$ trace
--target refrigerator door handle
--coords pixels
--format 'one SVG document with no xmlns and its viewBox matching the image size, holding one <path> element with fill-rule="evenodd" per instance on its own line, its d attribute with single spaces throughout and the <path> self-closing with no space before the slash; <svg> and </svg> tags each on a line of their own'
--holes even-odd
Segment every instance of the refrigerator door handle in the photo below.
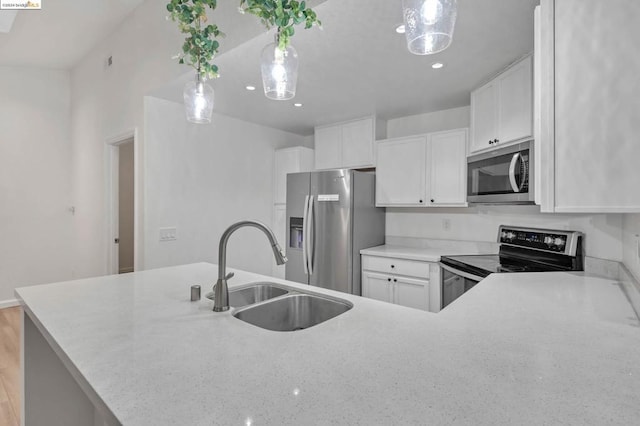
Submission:
<svg viewBox="0 0 640 426">
<path fill-rule="evenodd" d="M 313 275 L 313 254 L 312 250 L 314 242 L 312 240 L 313 220 L 314 196 L 310 196 L 309 199 L 308 212 L 307 221 L 308 223 L 307 228 L 307 234 L 305 238 L 306 252 L 307 261 L 308 267 L 308 271 L 309 275 Z"/>
<path fill-rule="evenodd" d="M 304 274 L 307 275 L 309 274 L 308 268 L 307 249 L 308 230 L 307 229 L 308 221 L 309 195 L 305 195 L 305 201 L 303 215 L 303 224 L 302 228 L 303 234 L 303 242 L 302 246 L 303 252 L 302 259 L 303 257 L 303 266 Z"/>
</svg>

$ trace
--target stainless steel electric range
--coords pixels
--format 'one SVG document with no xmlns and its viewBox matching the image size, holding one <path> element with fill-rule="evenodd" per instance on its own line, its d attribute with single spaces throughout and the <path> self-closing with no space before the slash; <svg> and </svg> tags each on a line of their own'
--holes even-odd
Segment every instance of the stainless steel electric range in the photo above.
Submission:
<svg viewBox="0 0 640 426">
<path fill-rule="evenodd" d="M 489 274 L 496 273 L 531 272 L 572 271 L 580 271 L 584 270 L 583 236 L 580 232 L 572 231 L 540 229 L 508 226 L 501 225 L 498 232 L 499 254 L 489 255 L 477 255 L 443 256 L 440 262 L 442 269 L 441 292 L 441 308 L 444 308 L 474 286 Z"/>
</svg>

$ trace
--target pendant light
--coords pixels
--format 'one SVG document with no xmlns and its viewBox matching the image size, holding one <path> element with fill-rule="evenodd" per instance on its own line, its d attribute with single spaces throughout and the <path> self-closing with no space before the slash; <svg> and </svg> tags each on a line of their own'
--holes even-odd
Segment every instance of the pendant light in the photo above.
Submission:
<svg viewBox="0 0 640 426">
<path fill-rule="evenodd" d="M 417 55 L 424 55 L 437 53 L 446 49 L 450 44 L 452 40 L 457 14 L 457 0 L 403 0 L 403 13 L 407 43 L 410 52 Z"/>
<path fill-rule="evenodd" d="M 286 100 L 291 99 L 295 96 L 296 90 L 298 66 L 298 56 L 296 50 L 290 45 L 283 50 L 279 48 L 280 34 L 278 29 L 275 38 L 275 42 L 269 44 L 263 49 L 261 57 L 261 71 L 265 96 L 270 99 L 275 100 Z"/>
<path fill-rule="evenodd" d="M 202 78 L 199 70 L 198 70 L 196 79 L 187 83 L 184 88 L 183 93 L 186 117 L 189 122 L 200 124 L 206 124 L 211 123 L 212 114 L 214 103 L 214 91 Z"/>
</svg>

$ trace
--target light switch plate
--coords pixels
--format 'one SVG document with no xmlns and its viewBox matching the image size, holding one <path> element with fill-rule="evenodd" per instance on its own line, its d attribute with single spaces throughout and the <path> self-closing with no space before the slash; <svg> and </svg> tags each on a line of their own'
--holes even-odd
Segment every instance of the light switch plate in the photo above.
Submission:
<svg viewBox="0 0 640 426">
<path fill-rule="evenodd" d="M 173 241 L 177 240 L 177 229 L 174 227 L 168 227 L 166 228 L 160 228 L 159 231 L 159 238 L 160 242 Z"/>
</svg>

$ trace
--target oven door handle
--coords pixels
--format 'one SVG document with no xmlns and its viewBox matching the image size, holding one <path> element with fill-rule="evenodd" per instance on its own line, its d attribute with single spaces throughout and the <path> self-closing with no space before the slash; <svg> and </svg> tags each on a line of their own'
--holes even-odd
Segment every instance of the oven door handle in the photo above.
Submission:
<svg viewBox="0 0 640 426">
<path fill-rule="evenodd" d="M 478 282 L 479 282 L 484 278 L 472 274 L 455 269 L 449 266 L 442 263 L 439 263 L 442 269 L 443 269 L 454 274 L 462 277 L 468 279 Z"/>
</svg>

